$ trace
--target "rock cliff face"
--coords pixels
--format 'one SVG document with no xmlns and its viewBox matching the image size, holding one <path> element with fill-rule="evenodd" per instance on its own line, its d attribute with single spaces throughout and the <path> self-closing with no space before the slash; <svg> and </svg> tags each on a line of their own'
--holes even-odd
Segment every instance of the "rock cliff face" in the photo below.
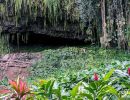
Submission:
<svg viewBox="0 0 130 100">
<path fill-rule="evenodd" d="M 59 37 L 66 38 L 84 40 L 89 41 L 93 38 L 89 38 L 92 36 L 91 32 L 88 32 L 89 34 L 86 33 L 87 28 L 89 27 L 93 17 L 89 18 L 91 20 L 88 20 L 88 16 L 86 15 L 90 15 L 92 12 L 93 11 L 85 12 L 88 10 L 85 10 L 86 6 L 87 5 L 91 5 L 91 1 L 87 4 L 86 4 L 83 2 L 84 0 L 48 0 L 49 3 L 48 4 L 44 1 L 46 0 L 0 0 L 0 32 L 4 34 L 6 33 L 9 34 L 11 39 L 13 39 L 15 34 L 16 35 L 18 36 L 22 36 L 25 38 L 22 40 L 26 40 L 26 36 L 29 34 L 43 34 L 55 37 Z M 57 1 L 59 3 L 54 3 Z"/>
</svg>

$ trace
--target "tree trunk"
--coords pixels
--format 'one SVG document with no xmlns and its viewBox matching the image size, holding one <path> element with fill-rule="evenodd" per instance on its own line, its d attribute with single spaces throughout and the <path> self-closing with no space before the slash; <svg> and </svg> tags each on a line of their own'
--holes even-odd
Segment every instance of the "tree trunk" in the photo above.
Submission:
<svg viewBox="0 0 130 100">
<path fill-rule="evenodd" d="M 125 25 L 128 25 L 129 24 L 129 21 L 126 23 L 126 18 L 124 17 L 124 15 L 123 15 L 123 4 L 122 4 L 122 0 L 119 0 L 120 6 L 119 6 L 120 8 L 118 8 L 118 11 L 120 11 L 120 13 L 119 14 L 117 14 L 118 49 L 124 49 L 124 50 L 127 50 L 128 49 L 128 41 L 126 40 L 125 32 L 124 29 L 125 29 Z M 129 16 L 128 16 L 129 17 Z M 129 19 L 128 20 L 129 20 Z"/>
<path fill-rule="evenodd" d="M 101 10 L 102 24 L 102 36 L 100 38 L 101 47 L 107 48 L 108 46 L 109 48 L 109 44 L 108 35 L 106 29 L 106 21 L 105 8 L 105 0 L 101 0 Z"/>
</svg>

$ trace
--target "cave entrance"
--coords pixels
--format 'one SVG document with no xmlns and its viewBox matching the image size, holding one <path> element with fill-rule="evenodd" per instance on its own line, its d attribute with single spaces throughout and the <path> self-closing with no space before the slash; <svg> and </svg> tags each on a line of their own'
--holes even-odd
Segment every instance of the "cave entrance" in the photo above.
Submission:
<svg viewBox="0 0 130 100">
<path fill-rule="evenodd" d="M 91 44 L 91 42 L 87 42 L 87 43 L 82 39 L 83 40 L 68 38 L 55 37 L 43 34 L 29 34 L 28 37 L 27 43 L 24 43 L 21 39 L 20 37 L 19 41 L 19 45 L 23 45 L 21 46 L 26 45 L 38 45 L 53 46 L 78 46 Z M 14 40 L 9 43 L 16 45 L 17 45 L 17 38 L 16 36 Z"/>
</svg>

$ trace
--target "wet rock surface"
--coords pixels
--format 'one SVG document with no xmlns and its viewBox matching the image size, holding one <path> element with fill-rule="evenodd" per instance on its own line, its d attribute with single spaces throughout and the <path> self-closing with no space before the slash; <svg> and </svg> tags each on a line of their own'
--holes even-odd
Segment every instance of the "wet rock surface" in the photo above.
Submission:
<svg viewBox="0 0 130 100">
<path fill-rule="evenodd" d="M 18 77 L 18 76 L 24 78 L 22 77 L 26 78 L 29 74 L 29 71 L 27 70 L 28 68 L 29 67 L 36 63 L 36 62 L 42 58 L 42 54 L 40 53 L 13 53 L 11 54 L 7 54 L 5 55 L 0 57 L 0 80 L 4 78 L 5 77 L 9 78 L 10 79 L 14 79 Z"/>
</svg>

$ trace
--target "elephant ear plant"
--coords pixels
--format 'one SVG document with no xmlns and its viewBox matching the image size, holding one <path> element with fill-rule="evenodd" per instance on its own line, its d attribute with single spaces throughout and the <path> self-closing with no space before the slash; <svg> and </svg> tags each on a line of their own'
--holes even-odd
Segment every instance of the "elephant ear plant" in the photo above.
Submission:
<svg viewBox="0 0 130 100">
<path fill-rule="evenodd" d="M 45 100 L 52 99 L 53 93 L 54 95 L 53 89 L 54 91 L 53 86 L 54 88 L 54 82 L 56 81 L 48 80 L 50 81 L 46 80 L 41 80 L 37 83 L 34 83 L 34 86 L 32 86 L 36 88 L 34 90 L 35 98 L 39 100 L 40 99 L 41 100 L 41 99 Z"/>
<path fill-rule="evenodd" d="M 29 93 L 30 95 L 30 90 L 27 86 L 27 84 L 20 79 L 19 78 L 15 81 L 13 80 L 9 80 L 9 85 L 11 86 L 10 89 L 8 89 L 0 90 L 0 94 L 3 94 L 2 98 L 1 96 L 0 98 L 3 99 L 7 98 L 8 99 L 12 98 L 16 100 L 26 100 L 26 97 Z"/>
<path fill-rule="evenodd" d="M 80 97 L 81 99 L 96 100 L 101 100 L 108 99 L 108 100 L 111 98 L 109 97 L 114 97 L 114 100 L 116 100 L 120 99 L 120 97 L 117 90 L 113 87 L 114 86 L 109 85 L 109 80 L 114 71 L 114 69 L 113 69 L 108 73 L 107 73 L 103 79 L 99 80 L 98 79 L 97 74 L 94 74 L 94 81 L 89 83 L 82 82 L 82 85 L 78 85 L 75 87 L 73 88 L 77 88 L 75 90 L 79 91 L 75 93 L 75 96 L 74 94 L 73 92 L 72 98 L 78 99 Z M 81 87 L 83 88 L 81 91 Z M 116 98 L 118 99 L 115 99 Z"/>
<path fill-rule="evenodd" d="M 35 93 L 34 91 L 35 97 L 36 99 L 51 100 L 49 99 L 66 100 L 84 100 L 82 99 L 89 100 L 101 100 L 115 98 L 111 100 L 116 100 L 120 99 L 120 96 L 117 90 L 111 85 L 110 86 L 110 82 L 109 80 L 114 71 L 114 69 L 113 69 L 108 73 L 107 73 L 103 79 L 99 80 L 97 72 L 95 75 L 94 73 L 94 81 L 89 83 L 83 82 L 82 79 L 79 83 L 75 84 L 74 82 L 72 89 L 71 89 L 67 91 L 61 86 L 63 85 L 57 84 L 57 88 L 55 88 L 55 83 L 57 83 L 51 80 L 49 81 L 43 80 L 41 81 L 35 85 L 34 84 L 35 89 Z"/>
<path fill-rule="evenodd" d="M 7 89 L 3 90 L 0 91 L 0 94 L 5 94 L 0 99 L 11 98 L 15 98 L 15 100 L 30 100 L 30 98 L 32 98 L 31 100 L 125 100 L 122 98 L 129 98 L 128 96 L 130 93 L 128 90 L 124 95 L 121 95 L 121 92 L 118 92 L 117 89 L 116 90 L 113 84 L 112 86 L 113 82 L 110 80 L 114 77 L 111 78 L 112 74 L 113 76 L 114 69 L 113 69 L 109 71 L 104 77 L 99 79 L 98 73 L 94 73 L 94 76 L 93 81 L 86 82 L 83 80 L 81 80 L 77 83 L 73 83 L 70 88 L 66 90 L 66 87 L 62 86 L 64 85 L 59 82 L 54 80 L 42 80 L 38 81 L 31 85 L 32 87 L 32 91 L 27 87 L 26 83 L 22 81 L 19 77 L 17 81 L 14 81 L 10 80 L 9 83 L 11 87 L 11 89 Z M 129 84 L 125 84 L 124 82 L 123 86 L 124 85 L 129 88 L 130 88 Z M 33 93 L 33 97 L 32 95 Z"/>
</svg>

